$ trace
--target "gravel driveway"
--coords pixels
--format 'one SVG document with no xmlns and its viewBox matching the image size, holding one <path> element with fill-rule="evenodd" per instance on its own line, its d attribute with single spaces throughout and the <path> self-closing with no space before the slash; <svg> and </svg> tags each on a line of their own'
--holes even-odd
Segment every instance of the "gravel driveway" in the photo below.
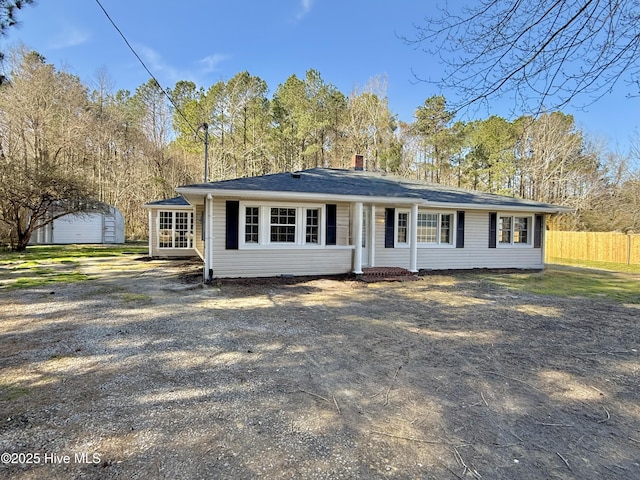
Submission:
<svg viewBox="0 0 640 480">
<path fill-rule="evenodd" d="M 367 283 L 336 279 L 224 281 L 203 289 L 199 284 L 199 266 L 183 262 L 146 261 L 127 257 L 81 260 L 81 268 L 92 280 L 23 290 L 0 289 L 0 477 L 16 479 L 336 478 L 531 479 L 640 479 L 640 310 L 635 306 L 590 299 L 543 297 L 505 289 L 478 274 L 427 276 L 418 281 L 402 283 Z"/>
</svg>

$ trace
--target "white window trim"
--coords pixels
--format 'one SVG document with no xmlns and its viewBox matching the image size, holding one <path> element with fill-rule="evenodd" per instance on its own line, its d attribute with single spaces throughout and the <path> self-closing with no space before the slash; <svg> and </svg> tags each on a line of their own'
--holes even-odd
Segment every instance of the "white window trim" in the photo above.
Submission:
<svg viewBox="0 0 640 480">
<path fill-rule="evenodd" d="M 499 248 L 522 248 L 533 247 L 533 241 L 535 220 L 534 215 L 528 214 L 519 214 L 499 212 L 498 211 L 496 221 L 496 246 Z M 515 234 L 515 218 L 528 218 L 527 241 L 526 243 L 514 242 Z M 500 217 L 511 217 L 511 235 L 510 242 L 500 242 Z"/>
<path fill-rule="evenodd" d="M 301 205 L 288 202 L 260 202 L 240 201 L 239 228 L 239 249 L 297 249 L 299 248 L 310 249 L 325 248 L 326 239 L 325 204 L 307 204 Z M 295 237 L 295 242 L 272 242 L 270 232 L 271 229 L 270 214 L 270 208 L 292 208 L 296 210 Z M 246 243 L 246 207 L 255 207 L 259 208 L 258 239 L 258 243 Z M 319 243 L 306 243 L 306 210 L 319 210 Z"/>
<path fill-rule="evenodd" d="M 161 209 L 163 210 L 158 210 L 156 219 L 157 225 L 156 232 L 157 230 L 157 248 L 163 250 L 189 250 L 194 248 L 195 224 L 193 211 L 189 210 L 179 210 Z M 175 247 L 176 239 L 176 213 L 188 213 L 188 219 L 189 245 L 185 247 Z M 161 222 L 160 224 L 161 213 L 171 213 L 171 242 L 172 246 L 161 246 L 160 237 L 161 227 L 160 229 Z"/>
<path fill-rule="evenodd" d="M 419 210 L 418 214 L 438 214 L 437 224 L 436 241 L 435 243 L 423 242 L 419 242 L 417 238 L 418 232 L 416 232 L 416 239 L 418 242 L 418 248 L 455 248 L 456 244 L 457 224 L 457 217 L 456 212 L 451 211 L 427 210 Z M 441 243 L 442 215 L 451 215 L 450 234 L 450 243 Z"/>
<path fill-rule="evenodd" d="M 395 213 L 394 226 L 394 248 L 409 248 L 411 243 L 411 237 L 412 233 L 411 228 L 411 209 L 396 209 Z M 407 213 L 407 229 L 406 242 L 398 242 L 399 221 L 399 215 Z"/>
</svg>

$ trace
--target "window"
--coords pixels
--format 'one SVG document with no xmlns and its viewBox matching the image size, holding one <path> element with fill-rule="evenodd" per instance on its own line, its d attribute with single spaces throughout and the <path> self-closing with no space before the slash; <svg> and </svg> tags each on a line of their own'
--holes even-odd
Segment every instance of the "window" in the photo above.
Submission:
<svg viewBox="0 0 640 480">
<path fill-rule="evenodd" d="M 452 243 L 451 227 L 452 223 L 451 218 L 452 220 L 452 214 L 441 214 L 440 229 L 440 244 L 448 244 Z"/>
<path fill-rule="evenodd" d="M 306 229 L 305 243 L 310 244 L 320 244 L 319 227 L 319 209 L 306 209 L 306 224 L 305 231 Z"/>
<path fill-rule="evenodd" d="M 191 229 L 191 219 L 193 215 L 191 212 L 175 212 L 174 215 L 175 224 L 174 233 L 174 248 L 191 248 L 191 243 L 192 232 Z"/>
<path fill-rule="evenodd" d="M 246 207 L 245 228 L 245 243 L 255 244 L 259 243 L 259 207 Z"/>
<path fill-rule="evenodd" d="M 239 212 L 236 216 L 240 233 L 239 248 L 246 247 L 250 248 L 268 246 L 321 246 L 325 244 L 326 227 L 325 216 L 325 206 L 319 205 L 296 206 L 289 204 L 260 203 L 250 202 L 241 202 Z"/>
<path fill-rule="evenodd" d="M 513 244 L 527 244 L 531 243 L 531 237 L 530 233 L 531 221 L 531 217 L 504 216 L 500 216 L 498 226 L 498 240 L 500 244 L 510 245 Z"/>
<path fill-rule="evenodd" d="M 172 248 L 173 244 L 173 212 L 161 211 L 159 213 L 159 248 Z"/>
<path fill-rule="evenodd" d="M 452 227 L 453 223 L 452 214 L 426 213 L 419 213 L 417 221 L 418 225 L 417 239 L 418 243 L 431 244 L 451 244 L 453 240 L 452 235 Z"/>
<path fill-rule="evenodd" d="M 193 213 L 186 211 L 159 211 L 158 224 L 158 244 L 159 248 L 173 248 L 180 249 L 193 247 Z"/>
<path fill-rule="evenodd" d="M 518 243 L 525 244 L 529 243 L 529 217 L 514 217 L 514 243 Z"/>
<path fill-rule="evenodd" d="M 511 237 L 512 229 L 512 217 L 500 217 L 499 222 L 499 229 L 498 233 L 499 239 L 499 243 L 504 244 L 510 244 L 512 236 Z"/>
<path fill-rule="evenodd" d="M 396 240 L 398 244 L 408 244 L 408 224 L 409 212 L 399 212 L 397 218 L 397 227 Z"/>
<path fill-rule="evenodd" d="M 418 213 L 418 235 L 417 239 L 418 243 L 437 243 L 438 214 L 434 214 Z"/>
<path fill-rule="evenodd" d="M 270 241 L 278 243 L 295 243 L 296 239 L 296 208 L 270 208 Z"/>
</svg>

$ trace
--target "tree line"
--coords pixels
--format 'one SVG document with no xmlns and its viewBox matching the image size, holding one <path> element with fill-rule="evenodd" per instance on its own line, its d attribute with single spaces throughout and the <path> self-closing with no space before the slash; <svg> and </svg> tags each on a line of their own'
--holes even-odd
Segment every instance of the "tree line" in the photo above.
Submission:
<svg viewBox="0 0 640 480">
<path fill-rule="evenodd" d="M 18 48 L 8 55 L 8 81 L 0 86 L 0 236 L 17 249 L 23 249 L 37 226 L 65 213 L 85 211 L 103 202 L 116 206 L 124 213 L 128 238 L 146 238 L 148 228 L 143 203 L 175 195 L 175 186 L 203 181 L 204 135 L 203 126 L 207 125 L 210 166 L 206 180 L 217 180 L 318 167 L 347 168 L 353 153 L 364 154 L 367 170 L 385 172 L 436 183 L 509 195 L 575 207 L 576 213 L 563 218 L 561 228 L 596 230 L 639 230 L 640 184 L 639 174 L 628 166 L 638 158 L 638 150 L 622 157 L 603 150 L 576 126 L 573 116 L 556 111 L 509 120 L 496 116 L 469 122 L 458 121 L 443 96 L 432 96 L 416 109 L 413 122 L 401 122 L 388 106 L 385 77 L 375 77 L 363 88 L 345 94 L 323 79 L 319 71 L 309 70 L 302 79 L 293 74 L 272 92 L 264 80 L 245 71 L 206 89 L 186 80 L 164 90 L 153 78 L 133 91 L 115 90 L 106 72 L 98 72 L 91 88 L 77 77 L 50 64 L 36 52 Z"/>
</svg>

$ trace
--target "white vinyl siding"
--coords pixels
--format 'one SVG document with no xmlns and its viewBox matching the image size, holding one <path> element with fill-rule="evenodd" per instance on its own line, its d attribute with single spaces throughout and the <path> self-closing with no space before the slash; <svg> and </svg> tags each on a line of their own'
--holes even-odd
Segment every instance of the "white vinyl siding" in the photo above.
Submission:
<svg viewBox="0 0 640 480">
<path fill-rule="evenodd" d="M 240 248 L 236 250 L 225 250 L 226 226 L 226 198 L 215 198 L 213 233 L 214 240 L 213 263 L 214 277 L 263 277 L 285 275 L 325 275 L 346 273 L 352 271 L 354 250 L 351 227 L 353 206 L 349 203 L 336 203 L 336 245 L 307 245 L 307 234 L 314 236 L 314 226 L 314 213 L 307 219 L 307 213 L 319 208 L 319 231 L 325 230 L 324 205 L 300 202 L 295 206 L 299 211 L 296 224 L 300 226 L 296 234 L 299 243 L 292 245 L 269 244 L 269 223 L 268 217 L 272 206 L 292 207 L 285 203 L 273 202 L 241 201 L 239 213 L 239 232 Z M 533 248 L 533 220 L 529 220 L 527 235 L 531 243 L 512 247 L 488 248 L 489 222 L 488 211 L 467 210 L 465 214 L 465 234 L 464 248 L 455 248 L 457 219 L 456 210 L 432 210 L 420 207 L 419 213 L 433 213 L 450 216 L 449 237 L 452 243 L 444 246 L 433 244 L 418 245 L 417 269 L 519 268 L 526 269 L 538 269 L 543 267 L 543 248 Z M 385 248 L 385 208 L 390 205 L 375 205 L 374 266 L 382 266 L 410 268 L 410 248 Z M 263 244 L 246 244 L 246 206 L 262 206 L 259 236 L 267 242 Z M 203 205 L 198 205 L 194 214 L 195 236 L 195 250 L 202 256 L 205 246 L 201 238 Z M 533 218 L 530 212 L 510 212 L 508 216 Z M 155 223 L 158 215 L 154 212 L 151 217 Z M 405 209 L 401 206 L 396 206 L 396 213 Z M 442 231 L 441 216 L 438 221 Z M 440 231 L 439 240 L 444 239 Z"/>
<path fill-rule="evenodd" d="M 538 269 L 543 268 L 544 263 L 541 248 L 533 248 L 532 243 L 521 248 L 499 248 L 488 248 L 488 232 L 489 226 L 488 211 L 471 211 L 467 210 L 465 214 L 465 239 L 464 248 L 439 249 L 418 249 L 418 268 L 425 269 L 459 269 L 482 268 L 509 268 Z M 526 214 L 514 214 L 515 217 L 529 216 Z M 532 237 L 532 231 L 528 234 Z"/>
<path fill-rule="evenodd" d="M 247 244 L 246 239 L 246 208 L 260 206 L 261 228 L 268 228 L 266 236 L 270 237 L 271 208 L 293 208 L 288 204 L 240 202 L 240 248 L 236 250 L 225 250 L 226 222 L 226 199 L 215 198 L 213 202 L 214 206 L 214 218 L 213 233 L 214 239 L 213 262 L 214 277 L 262 277 L 286 275 L 327 275 L 351 272 L 353 248 L 348 244 L 350 204 L 337 204 L 337 246 L 324 246 L 324 206 L 316 204 L 299 204 L 295 207 L 297 215 L 296 244 L 281 244 L 273 243 L 261 233 L 262 244 Z M 318 239 L 320 244 L 307 241 L 307 233 L 314 239 L 316 213 L 318 221 Z"/>
<path fill-rule="evenodd" d="M 544 266 L 541 248 L 533 248 L 532 242 L 516 248 L 488 248 L 489 222 L 488 211 L 466 210 L 465 217 L 464 248 L 454 248 L 455 242 L 456 215 L 454 211 L 442 213 L 451 214 L 451 239 L 452 245 L 448 248 L 436 248 L 432 245 L 418 245 L 418 254 L 417 265 L 418 269 L 460 269 L 483 268 L 507 268 L 540 269 Z M 384 206 L 378 206 L 376 210 L 375 255 L 375 266 L 380 266 L 409 268 L 410 255 L 408 248 L 385 248 L 385 230 Z M 514 217 L 527 217 L 532 218 L 530 214 L 522 212 L 510 215 Z M 533 238 L 533 221 L 529 220 L 529 237 Z M 420 209 L 420 213 L 433 213 L 426 210 Z"/>
</svg>

